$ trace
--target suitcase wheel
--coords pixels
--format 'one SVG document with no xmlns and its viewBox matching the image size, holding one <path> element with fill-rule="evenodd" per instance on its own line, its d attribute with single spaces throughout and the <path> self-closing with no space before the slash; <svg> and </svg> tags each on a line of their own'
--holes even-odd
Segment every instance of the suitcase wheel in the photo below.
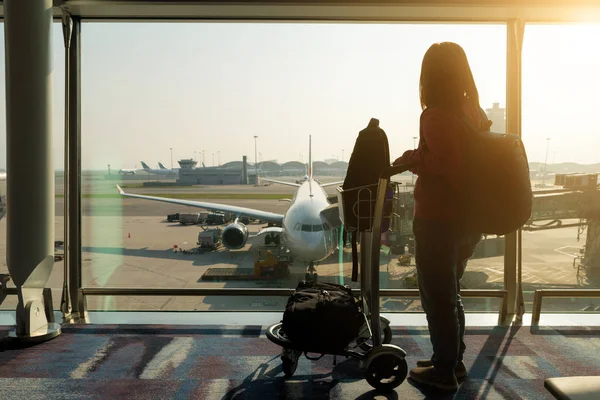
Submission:
<svg viewBox="0 0 600 400">
<path fill-rule="evenodd" d="M 380 392 L 391 392 L 406 379 L 408 372 L 408 366 L 405 357 L 405 352 L 395 345 L 385 344 L 380 347 L 375 348 L 368 354 L 367 367 L 365 373 L 365 378 L 370 385 Z"/>
</svg>

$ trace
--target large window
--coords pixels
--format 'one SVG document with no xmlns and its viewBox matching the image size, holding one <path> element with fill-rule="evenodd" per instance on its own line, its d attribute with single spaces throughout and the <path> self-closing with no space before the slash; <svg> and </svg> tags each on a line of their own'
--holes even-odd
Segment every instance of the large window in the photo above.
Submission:
<svg viewBox="0 0 600 400">
<path fill-rule="evenodd" d="M 527 25 L 523 51 L 523 137 L 531 164 L 532 179 L 536 192 L 532 227 L 523 233 L 523 283 L 527 301 L 531 302 L 533 292 L 537 289 L 553 288 L 570 289 L 600 288 L 597 270 L 600 266 L 592 257 L 598 257 L 597 228 L 599 221 L 590 219 L 590 208 L 597 208 L 600 201 L 597 183 L 590 184 L 587 174 L 600 172 L 600 142 L 594 117 L 597 113 L 600 88 L 600 56 L 589 48 L 589 43 L 600 41 L 600 25 Z M 543 310 L 550 312 L 584 312 L 596 310 L 600 305 L 597 299 L 548 299 L 543 300 Z M 546 193 L 559 190 L 563 193 Z"/>
<path fill-rule="evenodd" d="M 63 219 L 64 213 L 63 200 L 64 140 L 64 105 L 65 101 L 64 92 L 65 66 L 64 61 L 64 43 L 61 23 L 54 23 L 52 29 L 53 95 L 52 99 L 53 103 L 52 124 L 54 140 L 53 154 L 55 173 L 55 237 L 57 241 L 62 241 L 64 236 L 64 226 Z M 2 43 L 2 51 L 0 55 L 0 170 L 6 170 L 7 165 L 6 152 L 6 113 L 5 80 L 4 24 L 0 22 L 0 39 Z M 54 310 L 59 310 L 62 292 L 64 273 L 64 263 L 58 258 L 46 286 L 52 288 Z M 0 221 L 0 274 L 7 274 L 8 270 L 6 254 L 6 215 Z M 17 304 L 17 296 L 8 296 L 0 306 L 0 309 L 15 309 Z M 0 181 L 0 196 L 6 196 L 6 181 Z M 63 254 L 63 247 L 56 248 L 56 254 Z M 8 287 L 14 287 L 14 283 L 10 281 Z M 36 229 L 32 226 L 32 236 Z"/>
<path fill-rule="evenodd" d="M 268 223 L 249 222 L 249 239 L 242 249 L 206 251 L 202 254 L 183 254 L 198 247 L 198 242 L 211 242 L 209 230 L 217 225 L 168 222 L 168 214 L 203 213 L 201 209 L 167 203 L 120 197 L 115 184 L 132 193 L 233 205 L 285 214 L 296 189 L 262 180 L 256 185 L 256 176 L 301 183 L 307 170 L 309 135 L 312 135 L 312 157 L 315 175 L 322 183 L 342 180 L 357 134 L 375 116 L 389 136 L 392 160 L 414 146 L 420 112 L 418 85 L 422 57 L 432 42 L 453 41 L 462 45 L 469 57 L 484 108 L 505 107 L 506 25 L 313 24 L 281 23 L 83 23 L 82 64 L 83 207 L 83 287 L 198 288 L 273 287 L 292 288 L 305 277 L 306 267 L 296 253 L 288 277 L 255 279 L 255 258 L 265 259 L 265 242 L 276 256 L 284 256 L 276 245 L 283 242 L 269 235 L 255 236 Z M 89 310 L 282 310 L 286 298 L 162 297 L 89 297 Z M 465 288 L 503 288 L 503 247 L 492 237 L 479 249 L 462 282 Z M 381 275 L 382 288 L 413 288 L 414 257 L 400 259 L 398 242 L 390 252 L 382 251 Z M 350 248 L 337 252 L 315 267 L 320 281 L 351 283 Z M 385 311 L 422 311 L 418 300 L 382 299 Z M 467 300 L 468 311 L 498 311 L 497 300 Z M 413 176 L 399 176 L 410 204 Z M 320 220 L 294 221 L 304 235 L 303 226 L 322 226 Z M 335 185 L 327 188 L 328 195 L 335 195 Z M 251 183 L 240 186 L 243 176 Z M 247 155 L 245 174 L 242 160 Z"/>
</svg>

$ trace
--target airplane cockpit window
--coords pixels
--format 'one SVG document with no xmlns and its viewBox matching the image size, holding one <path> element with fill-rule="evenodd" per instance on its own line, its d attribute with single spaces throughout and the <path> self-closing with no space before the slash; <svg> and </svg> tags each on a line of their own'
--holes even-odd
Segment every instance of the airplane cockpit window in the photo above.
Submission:
<svg viewBox="0 0 600 400">
<path fill-rule="evenodd" d="M 302 231 L 305 232 L 319 232 L 324 230 L 324 226 L 321 224 L 313 224 L 315 225 L 307 224 L 303 224 L 302 227 Z"/>
<path fill-rule="evenodd" d="M 296 223 L 294 227 L 295 232 L 296 231 L 300 231 L 302 228 L 302 224 L 300 223 Z"/>
</svg>

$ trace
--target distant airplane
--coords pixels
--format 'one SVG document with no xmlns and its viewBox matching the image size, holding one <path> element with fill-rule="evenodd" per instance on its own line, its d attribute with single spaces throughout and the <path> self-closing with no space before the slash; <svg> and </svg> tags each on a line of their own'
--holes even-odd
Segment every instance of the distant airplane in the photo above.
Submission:
<svg viewBox="0 0 600 400">
<path fill-rule="evenodd" d="M 160 162 L 158 162 L 159 168 L 162 170 L 176 171 L 180 169 L 178 168 L 170 168 L 172 169 L 167 168 Z"/>
<path fill-rule="evenodd" d="M 139 169 L 119 169 L 118 173 L 121 175 L 135 175 L 138 170 Z"/>
<path fill-rule="evenodd" d="M 196 207 L 218 212 L 224 212 L 231 213 L 236 215 L 235 221 L 223 229 L 222 236 L 222 242 L 227 249 L 239 249 L 245 246 L 249 233 L 247 228 L 239 219 L 246 217 L 273 223 L 280 226 L 264 228 L 257 235 L 280 233 L 283 241 L 294 257 L 306 263 L 308 269 L 305 279 L 316 279 L 315 266 L 334 252 L 337 247 L 339 236 L 337 227 L 330 224 L 325 218 L 323 212 L 331 205 L 323 188 L 329 186 L 341 184 L 343 182 L 333 182 L 319 185 L 312 175 L 311 146 L 311 139 L 309 135 L 309 156 L 308 173 L 302 183 L 284 182 L 261 178 L 266 181 L 296 187 L 297 191 L 292 198 L 290 207 L 285 214 L 279 214 L 241 207 L 204 202 L 131 194 L 126 193 L 117 185 L 119 192 L 122 196 Z"/>
<path fill-rule="evenodd" d="M 150 168 L 144 161 L 140 161 L 143 167 L 143 171 L 149 173 L 160 175 L 175 175 L 176 173 L 175 171 L 168 169 L 164 168 L 154 169 Z M 162 166 L 161 162 L 160 164 L 159 162 L 159 166 Z"/>
</svg>

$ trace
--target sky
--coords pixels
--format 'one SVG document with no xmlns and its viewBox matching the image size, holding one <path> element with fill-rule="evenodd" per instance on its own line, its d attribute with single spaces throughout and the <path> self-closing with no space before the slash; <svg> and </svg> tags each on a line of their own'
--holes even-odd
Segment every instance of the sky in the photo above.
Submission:
<svg viewBox="0 0 600 400">
<path fill-rule="evenodd" d="M 206 166 L 215 163 L 242 159 L 243 154 L 254 162 L 254 135 L 261 160 L 308 160 L 308 136 L 312 134 L 313 160 L 342 159 L 347 161 L 359 131 L 365 127 L 371 117 L 378 118 L 389 139 L 392 160 L 413 146 L 413 137 L 417 136 L 420 111 L 418 84 L 421 61 L 426 50 L 433 42 L 452 41 L 459 43 L 467 53 L 484 108 L 506 104 L 506 26 L 496 25 L 244 23 L 109 23 L 89 22 L 82 25 L 82 168 L 99 170 L 141 167 L 142 160 L 154 168 L 159 161 L 170 168 L 172 147 L 174 168 L 180 158 L 200 158 L 203 150 Z M 530 161 L 544 161 L 548 146 L 549 162 L 600 163 L 600 126 L 594 119 L 600 104 L 600 54 L 588 46 L 600 42 L 600 25 L 574 26 L 527 25 L 523 51 L 523 137 Z M 54 166 L 62 170 L 64 126 L 64 53 L 61 24 L 53 24 L 53 94 Z M 5 79 L 0 79 L 0 168 L 6 168 Z M 4 77 L 4 52 L 0 64 Z"/>
</svg>

